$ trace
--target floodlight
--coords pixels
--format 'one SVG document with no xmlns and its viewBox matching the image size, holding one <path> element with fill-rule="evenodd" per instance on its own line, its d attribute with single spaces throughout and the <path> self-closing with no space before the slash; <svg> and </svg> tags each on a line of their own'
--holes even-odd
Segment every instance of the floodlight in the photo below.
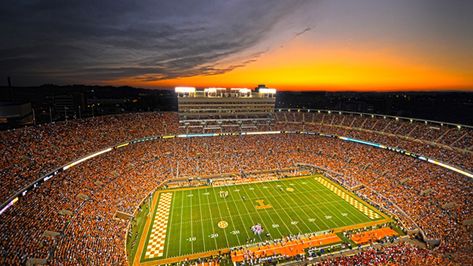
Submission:
<svg viewBox="0 0 473 266">
<path fill-rule="evenodd" d="M 260 88 L 259 91 L 259 93 L 271 94 L 275 94 L 276 93 L 276 89 L 272 88 Z"/>
<path fill-rule="evenodd" d="M 175 92 L 178 93 L 195 93 L 196 89 L 195 87 L 175 87 Z"/>
</svg>

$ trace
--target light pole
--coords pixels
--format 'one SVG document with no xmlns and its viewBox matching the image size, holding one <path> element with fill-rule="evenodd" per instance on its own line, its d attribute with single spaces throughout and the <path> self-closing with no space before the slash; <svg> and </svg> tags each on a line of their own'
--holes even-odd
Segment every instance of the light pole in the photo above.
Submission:
<svg viewBox="0 0 473 266">
<path fill-rule="evenodd" d="M 67 106 L 64 106 L 64 110 L 65 120 L 67 124 L 67 114 L 66 110 L 68 109 Z"/>
<path fill-rule="evenodd" d="M 32 108 L 33 123 L 33 125 L 36 125 L 35 112 L 34 108 Z"/>
</svg>

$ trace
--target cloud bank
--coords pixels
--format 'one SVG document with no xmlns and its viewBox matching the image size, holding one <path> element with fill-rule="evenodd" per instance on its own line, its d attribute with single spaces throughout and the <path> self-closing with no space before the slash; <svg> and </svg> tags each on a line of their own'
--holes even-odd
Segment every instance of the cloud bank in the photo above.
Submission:
<svg viewBox="0 0 473 266">
<path fill-rule="evenodd" d="M 118 79 L 133 79 L 143 81 L 153 81 L 198 75 L 211 75 L 224 73 L 252 62 L 272 47 L 261 47 L 261 43 L 270 38 L 271 33 L 286 17 L 307 4 L 305 0 L 287 1 L 280 0 L 270 1 L 239 0 L 225 1 L 196 1 L 192 0 L 176 1 L 126 1 L 122 0 L 80 1 L 3 1 L 0 16 L 0 72 L 3 76 L 11 75 L 18 85 L 34 85 L 42 83 L 103 83 Z M 293 34 L 301 34 L 311 29 L 304 26 Z M 233 57 L 240 59 L 223 65 L 221 62 Z"/>
</svg>

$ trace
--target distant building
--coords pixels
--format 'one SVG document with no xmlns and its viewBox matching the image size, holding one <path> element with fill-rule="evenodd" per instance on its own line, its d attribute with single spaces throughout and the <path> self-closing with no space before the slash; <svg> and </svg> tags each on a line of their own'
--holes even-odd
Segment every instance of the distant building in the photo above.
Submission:
<svg viewBox="0 0 473 266">
<path fill-rule="evenodd" d="M 85 104 L 85 97 L 83 93 L 70 93 L 72 94 L 56 95 L 53 98 L 53 105 L 54 109 L 59 117 L 66 117 L 70 119 L 79 117 L 79 113 L 84 110 Z"/>
<path fill-rule="evenodd" d="M 7 128 L 21 126 L 25 125 L 29 125 L 33 123 L 33 113 L 31 103 L 20 103 L 4 102 L 0 102 L 0 128 Z"/>
</svg>

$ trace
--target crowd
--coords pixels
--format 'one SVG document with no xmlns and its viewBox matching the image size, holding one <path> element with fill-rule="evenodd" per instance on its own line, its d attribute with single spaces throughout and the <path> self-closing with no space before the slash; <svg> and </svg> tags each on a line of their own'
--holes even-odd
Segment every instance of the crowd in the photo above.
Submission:
<svg viewBox="0 0 473 266">
<path fill-rule="evenodd" d="M 397 153 L 325 137 L 289 134 L 284 135 L 230 136 L 203 138 L 178 138 L 138 143 L 121 148 L 73 167 L 46 182 L 1 215 L 0 264 L 20 265 L 32 258 L 48 258 L 52 265 L 126 265 L 125 243 L 128 221 L 115 218 L 116 211 L 120 211 L 132 214 L 144 198 L 163 181 L 205 175 L 242 174 L 271 169 L 291 169 L 298 163 L 312 164 L 331 171 L 338 180 L 350 187 L 362 186 L 358 193 L 397 215 L 402 211 L 412 220 L 405 222 L 406 229 L 415 229 L 418 225 L 428 238 L 440 240 L 440 246 L 432 252 L 403 244 L 380 250 L 370 250 L 349 258 L 332 258 L 343 266 L 350 261 L 363 263 L 385 259 L 396 263 L 423 262 L 473 263 L 471 256 L 473 248 L 473 227 L 462 222 L 473 218 L 473 185 L 471 180 L 454 172 Z M 130 139 L 178 131 L 177 114 L 148 113 L 106 117 L 0 132 L 2 153 L 0 177 L 4 183 L 0 190 L 0 195 L 3 199 L 41 174 L 82 155 Z M 392 143 L 396 137 L 330 126 L 314 126 L 314 130 L 321 129 L 388 144 Z M 433 145 L 428 150 L 437 158 L 456 152 Z M 398 138 L 399 146 L 407 149 L 425 147 L 421 143 Z M 464 160 L 459 155 L 450 160 Z M 462 163 L 468 168 L 473 161 Z M 48 231 L 60 233 L 55 236 Z"/>
<path fill-rule="evenodd" d="M 337 256 L 324 258 L 319 262 L 313 264 L 318 265 L 328 265 L 351 266 L 374 265 L 428 265 L 435 266 L 433 265 L 443 266 L 454 265 L 456 264 L 436 253 L 405 242 L 402 242 L 394 245 L 375 248 L 371 247 L 352 256 Z"/>
<path fill-rule="evenodd" d="M 464 127 L 449 126 L 436 123 L 424 123 L 410 120 L 378 117 L 379 116 L 372 117 L 368 115 L 363 116 L 348 114 L 340 114 L 336 112 L 328 113 L 276 112 L 275 115 L 277 123 L 276 129 L 303 130 L 321 132 L 323 133 L 358 138 L 380 143 L 394 147 L 398 147 L 409 151 L 421 154 L 454 164 L 468 170 L 473 170 L 473 129 Z"/>
<path fill-rule="evenodd" d="M 177 113 L 136 113 L 130 114 L 105 116 L 47 124 L 4 131 L 0 131 L 0 179 L 3 183 L 0 187 L 0 202 L 3 202 L 24 186 L 68 162 L 104 148 L 126 141 L 144 136 L 161 135 L 167 132 L 177 132 L 178 122 Z"/>
</svg>

